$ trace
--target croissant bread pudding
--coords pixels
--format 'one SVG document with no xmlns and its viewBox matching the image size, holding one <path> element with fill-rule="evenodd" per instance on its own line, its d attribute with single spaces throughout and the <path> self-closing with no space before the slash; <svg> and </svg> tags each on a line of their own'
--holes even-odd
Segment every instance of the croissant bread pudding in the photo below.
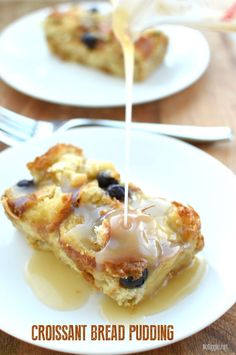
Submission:
<svg viewBox="0 0 236 355">
<path fill-rule="evenodd" d="M 203 248 L 204 242 L 201 232 L 200 218 L 193 208 L 177 202 L 171 202 L 164 199 L 146 196 L 140 189 L 132 184 L 129 185 L 129 202 L 128 223 L 124 226 L 124 188 L 120 181 L 120 175 L 111 162 L 89 160 L 85 158 L 81 149 L 72 145 L 58 144 L 41 156 L 37 157 L 34 161 L 27 164 L 33 179 L 20 181 L 14 186 L 6 191 L 2 198 L 2 202 L 7 215 L 14 225 L 27 239 L 30 245 L 34 248 L 52 251 L 57 257 L 81 274 L 99 290 L 113 299 L 121 306 L 131 306 L 135 305 L 148 296 L 153 294 L 165 282 L 176 273 L 190 264 L 195 254 Z"/>
<path fill-rule="evenodd" d="M 81 63 L 90 66 L 117 76 L 124 76 L 123 56 L 121 47 L 112 30 L 112 20 L 111 13 L 103 13 L 96 7 L 86 8 L 83 6 L 76 5 L 64 11 L 54 10 L 47 18 L 44 24 L 44 29 L 47 42 L 52 53 L 66 61 L 71 61 Z M 144 32 L 135 44 L 135 60 L 134 81 L 140 81 L 145 80 L 157 67 L 163 60 L 167 50 L 168 44 L 168 38 L 161 32 L 154 29 Z"/>
</svg>

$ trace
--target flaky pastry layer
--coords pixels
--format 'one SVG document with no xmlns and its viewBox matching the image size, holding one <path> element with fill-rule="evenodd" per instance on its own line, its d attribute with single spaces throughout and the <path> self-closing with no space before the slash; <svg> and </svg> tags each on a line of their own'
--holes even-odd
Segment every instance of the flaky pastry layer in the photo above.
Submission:
<svg viewBox="0 0 236 355">
<path fill-rule="evenodd" d="M 38 157 L 27 165 L 34 180 L 23 180 L 5 192 L 2 198 L 2 202 L 7 215 L 14 225 L 27 239 L 30 245 L 34 248 L 51 251 L 60 259 L 82 275 L 98 289 L 115 300 L 119 305 L 130 306 L 135 305 L 148 296 L 153 294 L 169 278 L 181 269 L 189 265 L 195 254 L 203 248 L 204 243 L 201 228 L 200 218 L 193 208 L 177 202 L 171 202 L 164 199 L 147 196 L 134 184 L 129 185 L 129 215 L 131 226 L 137 226 L 137 230 L 132 231 L 121 228 L 119 222 L 123 212 L 123 189 L 120 179 L 120 175 L 112 163 L 108 162 L 86 159 L 81 149 L 67 144 L 58 144 L 41 156 Z M 115 220 L 118 226 L 116 231 Z"/>
</svg>

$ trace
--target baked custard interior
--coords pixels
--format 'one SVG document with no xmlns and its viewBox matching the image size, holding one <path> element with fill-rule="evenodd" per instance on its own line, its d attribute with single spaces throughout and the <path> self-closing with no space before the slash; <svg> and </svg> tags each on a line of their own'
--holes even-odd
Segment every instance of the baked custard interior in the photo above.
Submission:
<svg viewBox="0 0 236 355">
<path fill-rule="evenodd" d="M 52 251 L 56 256 L 79 273 L 96 288 L 113 299 L 121 306 L 134 306 L 147 297 L 154 294 L 173 275 L 190 264 L 196 253 L 203 248 L 204 242 L 201 232 L 201 224 L 199 216 L 191 206 L 145 195 L 140 188 L 131 183 L 129 185 L 129 202 L 128 223 L 124 226 L 124 187 L 120 179 L 120 174 L 112 163 L 102 161 L 86 159 L 81 149 L 69 144 L 59 144 L 49 149 L 46 153 L 27 164 L 33 180 L 21 180 L 14 186 L 6 190 L 2 198 L 2 202 L 7 215 L 14 225 L 27 239 L 29 243 L 33 248 Z"/>
</svg>

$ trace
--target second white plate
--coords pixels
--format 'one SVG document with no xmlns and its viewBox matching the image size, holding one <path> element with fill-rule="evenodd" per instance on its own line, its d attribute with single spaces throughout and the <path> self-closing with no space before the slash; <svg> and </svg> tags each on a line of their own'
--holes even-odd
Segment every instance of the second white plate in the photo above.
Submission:
<svg viewBox="0 0 236 355">
<path fill-rule="evenodd" d="M 0 77 L 11 86 L 21 92 L 36 98 L 61 104 L 95 107 L 107 107 L 125 105 L 125 99 L 124 80 L 77 64 L 64 62 L 51 55 L 47 47 L 43 32 L 42 23 L 51 10 L 47 8 L 35 12 L 16 21 L 3 31 L 0 37 Z M 164 62 L 149 79 L 142 83 L 135 84 L 133 100 L 135 104 L 143 103 L 163 98 L 183 90 L 198 80 L 205 71 L 209 63 L 210 53 L 208 44 L 204 36 L 198 31 L 185 27 L 164 25 L 160 29 L 169 36 L 170 45 Z M 110 5 L 105 3 L 96 3 L 96 6 L 105 7 Z M 94 3 L 90 2 L 85 6 L 90 6 Z"/>
</svg>

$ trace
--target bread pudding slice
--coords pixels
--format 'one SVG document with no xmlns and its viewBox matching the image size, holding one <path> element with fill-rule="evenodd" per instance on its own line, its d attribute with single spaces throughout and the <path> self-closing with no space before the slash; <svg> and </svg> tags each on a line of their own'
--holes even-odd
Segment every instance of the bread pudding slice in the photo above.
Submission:
<svg viewBox="0 0 236 355">
<path fill-rule="evenodd" d="M 121 306 L 133 306 L 159 289 L 161 285 L 180 270 L 191 263 L 196 253 L 202 249 L 204 244 L 199 216 L 192 207 L 158 198 L 153 198 L 145 195 L 139 188 L 132 184 L 129 185 L 129 203 L 128 224 L 124 225 L 123 213 L 124 209 L 124 188 L 120 181 L 120 175 L 112 163 L 108 162 L 87 160 L 84 156 L 82 150 L 74 146 L 65 144 L 58 144 L 32 162 L 27 164 L 33 179 L 20 181 L 14 186 L 6 191 L 2 198 L 2 202 L 7 215 L 14 225 L 27 239 L 30 245 L 34 248 L 52 251 L 57 257 L 81 274 L 99 290 L 113 299 Z"/>
<path fill-rule="evenodd" d="M 111 13 L 101 13 L 98 8 L 93 7 L 90 9 L 77 5 L 65 11 L 54 10 L 47 18 L 44 24 L 45 33 L 48 45 L 52 53 L 66 61 L 71 61 L 81 63 L 117 76 L 124 77 L 124 69 L 122 49 L 112 30 L 111 17 Z M 163 60 L 167 50 L 168 40 L 164 34 L 156 30 L 150 30 L 143 33 L 139 39 L 135 42 L 135 60 L 134 81 L 143 81 L 152 73 Z"/>
</svg>

